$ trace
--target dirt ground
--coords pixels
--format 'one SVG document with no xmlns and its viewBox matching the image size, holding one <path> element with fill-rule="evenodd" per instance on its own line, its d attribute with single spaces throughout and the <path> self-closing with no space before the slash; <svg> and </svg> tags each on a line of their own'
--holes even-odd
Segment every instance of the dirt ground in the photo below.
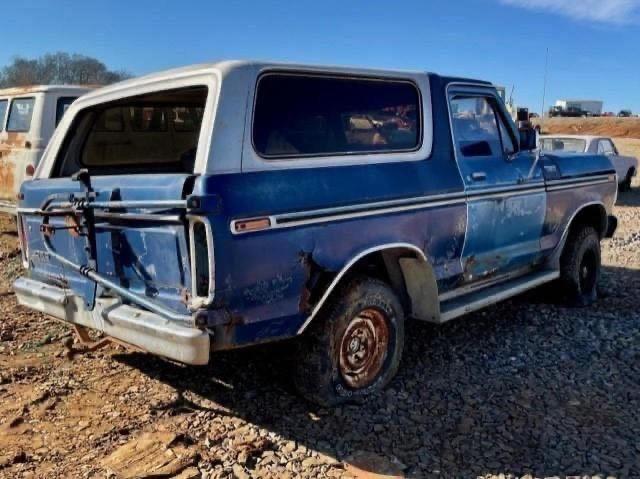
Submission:
<svg viewBox="0 0 640 479">
<path fill-rule="evenodd" d="M 599 135 L 622 138 L 640 138 L 640 118 L 598 117 L 600 118 L 565 118 L 537 119 L 533 122 L 537 124 L 542 124 L 543 133 L 550 134 L 558 134 Z"/>
<path fill-rule="evenodd" d="M 519 477 L 581 475 L 592 477 L 640 477 L 640 338 L 637 294 L 640 289 L 640 190 L 637 178 L 632 192 L 621 194 L 615 211 L 621 223 L 617 236 L 603 244 L 602 299 L 591 309 L 570 309 L 546 300 L 543 293 L 533 293 L 440 327 L 413 323 L 407 331 L 408 344 L 399 375 L 387 390 L 364 405 L 324 409 L 308 404 L 293 394 L 287 375 L 288 348 L 286 344 L 217 355 L 209 367 L 185 367 L 116 346 L 67 359 L 62 343 L 72 336 L 69 327 L 18 306 L 9 286 L 20 271 L 19 250 L 12 222 L 2 217 L 0 224 L 0 477 L 145 477 L 152 472 L 158 477 L 382 477 Z M 640 140 L 618 142 L 621 149 L 638 148 Z"/>
</svg>

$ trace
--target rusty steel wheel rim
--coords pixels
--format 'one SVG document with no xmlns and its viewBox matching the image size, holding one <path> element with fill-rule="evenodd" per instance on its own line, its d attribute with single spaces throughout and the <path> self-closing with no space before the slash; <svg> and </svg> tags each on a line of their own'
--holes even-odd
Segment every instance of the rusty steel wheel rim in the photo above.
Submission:
<svg viewBox="0 0 640 479">
<path fill-rule="evenodd" d="M 368 308 L 363 310 L 351 320 L 344 333 L 340 345 L 340 372 L 343 379 L 350 388 L 361 389 L 372 384 L 382 369 L 386 358 L 389 344 L 389 328 L 386 314 L 378 309 Z"/>
</svg>

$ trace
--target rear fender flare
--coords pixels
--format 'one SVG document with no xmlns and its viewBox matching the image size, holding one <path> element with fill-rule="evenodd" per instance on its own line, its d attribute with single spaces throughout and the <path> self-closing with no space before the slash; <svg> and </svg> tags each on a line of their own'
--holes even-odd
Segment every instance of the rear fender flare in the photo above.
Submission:
<svg viewBox="0 0 640 479">
<path fill-rule="evenodd" d="M 408 243 L 389 243 L 365 249 L 351 258 L 336 275 L 299 329 L 297 333 L 301 335 L 322 309 L 331 295 L 338 287 L 344 278 L 359 261 L 372 254 L 381 253 L 387 263 L 387 254 L 401 252 L 410 253 L 410 257 L 399 257 L 398 262 L 405 283 L 401 285 L 393 284 L 394 288 L 402 287 L 410 300 L 410 310 L 411 316 L 430 321 L 437 321 L 440 314 L 438 295 L 438 290 L 435 273 L 424 252 L 415 245 Z"/>
<path fill-rule="evenodd" d="M 559 269 L 560 262 L 560 258 L 564 249 L 571 229 L 574 224 L 576 219 L 580 213 L 584 212 L 588 208 L 599 207 L 601 219 L 600 220 L 602 224 L 600 228 L 598 228 L 601 238 L 605 235 L 607 228 L 607 211 L 603 202 L 597 201 L 593 201 L 585 204 L 579 207 L 571 216 L 566 225 L 560 240 L 553 254 L 550 258 L 549 262 L 555 269 Z"/>
</svg>

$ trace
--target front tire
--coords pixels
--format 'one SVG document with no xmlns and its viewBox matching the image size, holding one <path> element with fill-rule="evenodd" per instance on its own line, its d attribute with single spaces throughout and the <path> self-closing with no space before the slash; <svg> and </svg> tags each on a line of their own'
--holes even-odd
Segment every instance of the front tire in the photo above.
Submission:
<svg viewBox="0 0 640 479">
<path fill-rule="evenodd" d="M 297 346 L 294 383 L 299 393 L 307 399 L 320 405 L 329 407 L 363 398 L 383 389 L 395 375 L 399 367 L 404 345 L 404 312 L 398 297 L 387 284 L 379 280 L 368 278 L 356 278 L 340 289 L 334 299 L 314 321 Z"/>
<path fill-rule="evenodd" d="M 600 238 L 594 227 L 586 226 L 571 233 L 566 244 L 561 258 L 560 273 L 560 279 L 565 297 L 570 305 L 579 306 L 586 306 L 594 303 L 597 299 L 597 285 L 600 275 L 601 263 Z"/>
<path fill-rule="evenodd" d="M 632 180 L 632 172 L 628 172 L 624 180 L 620 183 L 619 190 L 621 192 L 627 192 L 631 190 Z"/>
</svg>

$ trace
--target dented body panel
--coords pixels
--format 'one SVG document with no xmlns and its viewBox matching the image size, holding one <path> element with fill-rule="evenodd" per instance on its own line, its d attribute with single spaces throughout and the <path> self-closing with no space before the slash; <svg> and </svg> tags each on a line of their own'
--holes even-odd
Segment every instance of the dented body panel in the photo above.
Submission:
<svg viewBox="0 0 640 479">
<path fill-rule="evenodd" d="M 69 274 L 48 255 L 39 230 L 44 197 L 56 192 L 80 195 L 81 184 L 52 176 L 57 155 L 74 116 L 91 107 L 122 98 L 191 85 L 210 85 L 193 173 L 181 175 L 92 176 L 93 197 L 88 202 L 133 201 L 184 201 L 184 207 L 161 208 L 126 206 L 101 210 L 95 219 L 96 272 L 178 314 L 192 315 L 195 326 L 210 333 L 213 350 L 228 349 L 302 335 L 346 277 L 373 268 L 382 269 L 407 306 L 409 317 L 441 323 L 439 304 L 427 305 L 417 294 L 439 303 L 502 278 L 556 267 L 555 256 L 575 215 L 587 205 L 601 205 L 604 216 L 610 215 L 617 191 L 613 168 L 605 156 L 566 157 L 546 155 L 538 158 L 534 152 L 497 153 L 479 169 L 464 163 L 453 134 L 451 100 L 454 96 L 485 95 L 495 99 L 499 115 L 509 118 L 493 87 L 487 83 L 428 74 L 238 62 L 226 62 L 171 71 L 125 82 L 86 96 L 72 106 L 33 180 L 23 185 L 20 215 L 27 227 L 29 278 L 49 285 L 61 281 L 84 301 L 87 309 L 112 294 L 81 275 Z M 252 131 L 256 86 L 261 74 L 273 71 L 410 81 L 420 92 L 421 141 L 417 148 L 407 152 L 270 160 L 260 157 L 253 144 Z M 59 229 L 52 240 L 58 251 L 80 263 L 88 261 L 70 230 Z M 197 236 L 191 218 L 196 218 L 211 229 Z M 504 130 L 517 142 L 518 132 L 509 119 Z M 52 218 L 53 225 L 70 224 L 63 218 Z M 203 279 L 212 291 L 196 290 Z"/>
</svg>

